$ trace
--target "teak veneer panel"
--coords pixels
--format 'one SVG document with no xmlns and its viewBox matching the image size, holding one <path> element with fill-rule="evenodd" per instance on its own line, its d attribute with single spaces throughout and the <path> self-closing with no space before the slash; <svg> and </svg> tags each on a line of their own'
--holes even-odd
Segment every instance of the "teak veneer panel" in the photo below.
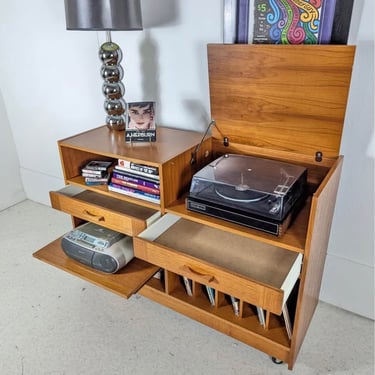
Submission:
<svg viewBox="0 0 375 375">
<path fill-rule="evenodd" d="M 355 47 L 349 46 L 317 45 L 248 45 L 232 44 L 220 45 L 210 44 L 208 48 L 209 80 L 212 117 L 216 120 L 216 126 L 212 127 L 212 136 L 222 142 L 225 136 L 229 142 L 308 155 L 313 155 L 320 150 L 324 156 L 333 157 L 339 155 L 339 150 L 350 83 Z"/>
<path fill-rule="evenodd" d="M 306 242 L 305 256 L 301 274 L 301 280 L 296 311 L 295 324 L 289 362 L 289 369 L 293 366 L 314 313 L 318 302 L 322 278 L 327 251 L 329 238 L 338 188 L 343 162 L 343 157 L 340 157 L 330 171 L 312 198 L 309 225 Z"/>
<path fill-rule="evenodd" d="M 178 137 L 175 129 L 157 126 L 157 137 L 156 142 L 125 143 L 124 132 L 120 131 L 111 131 L 107 126 L 102 126 L 59 141 L 58 143 L 60 147 L 66 147 L 82 151 L 89 155 L 100 155 L 102 159 L 105 157 L 117 159 L 120 158 L 128 159 L 137 163 L 147 163 L 148 165 L 157 166 L 166 162 L 176 157 L 183 151 L 194 148 L 201 140 L 202 134 L 197 132 L 178 130 Z M 64 165 L 64 170 L 78 163 L 71 159 L 69 165 Z"/>
</svg>

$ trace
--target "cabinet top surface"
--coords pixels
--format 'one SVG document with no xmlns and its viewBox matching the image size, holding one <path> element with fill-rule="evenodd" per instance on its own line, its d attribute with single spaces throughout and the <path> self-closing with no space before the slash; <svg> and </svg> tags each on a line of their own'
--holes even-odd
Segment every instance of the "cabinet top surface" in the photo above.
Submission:
<svg viewBox="0 0 375 375">
<path fill-rule="evenodd" d="M 163 127 L 157 127 L 157 138 L 156 142 L 148 142 L 126 143 L 124 131 L 114 131 L 105 126 L 96 128 L 58 141 L 60 146 L 69 147 L 88 152 L 92 152 L 114 158 L 128 158 L 136 160 L 144 160 L 156 163 L 163 163 L 173 158 L 182 152 L 196 146 L 200 141 L 202 137 L 201 133 Z"/>
<path fill-rule="evenodd" d="M 212 118 L 216 119 L 216 125 L 212 129 L 213 138 L 220 139 L 227 137 L 229 142 L 314 156 L 317 151 L 321 151 L 325 156 L 336 157 L 339 153 L 341 139 L 355 50 L 355 46 L 323 45 L 300 45 L 296 46 L 280 45 L 209 44 L 208 52 L 209 82 Z"/>
</svg>

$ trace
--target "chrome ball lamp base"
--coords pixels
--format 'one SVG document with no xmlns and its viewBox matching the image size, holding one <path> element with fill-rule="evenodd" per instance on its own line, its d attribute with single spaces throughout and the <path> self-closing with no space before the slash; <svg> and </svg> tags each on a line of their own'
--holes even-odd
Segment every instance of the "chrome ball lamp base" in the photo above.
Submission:
<svg viewBox="0 0 375 375">
<path fill-rule="evenodd" d="M 105 97 L 104 108 L 107 114 L 106 120 L 106 124 L 109 129 L 120 131 L 125 129 L 125 122 L 126 124 L 125 116 L 126 104 L 123 98 L 125 91 L 125 87 L 121 81 L 123 77 L 123 69 L 120 63 L 122 59 L 122 52 L 120 48 L 117 44 L 112 42 L 110 31 L 106 31 L 106 42 L 101 45 L 99 52 L 99 57 L 102 62 L 101 75 L 104 81 L 102 88 L 102 91 Z"/>
</svg>

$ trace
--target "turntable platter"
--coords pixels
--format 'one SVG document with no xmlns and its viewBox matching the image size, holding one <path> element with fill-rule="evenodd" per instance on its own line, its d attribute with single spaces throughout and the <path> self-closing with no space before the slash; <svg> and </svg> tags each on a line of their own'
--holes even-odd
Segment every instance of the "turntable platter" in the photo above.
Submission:
<svg viewBox="0 0 375 375">
<path fill-rule="evenodd" d="M 268 194 L 253 191 L 249 190 L 237 190 L 232 186 L 215 186 L 215 193 L 219 196 L 227 200 L 244 203 L 254 203 L 262 200 L 268 197 Z"/>
</svg>

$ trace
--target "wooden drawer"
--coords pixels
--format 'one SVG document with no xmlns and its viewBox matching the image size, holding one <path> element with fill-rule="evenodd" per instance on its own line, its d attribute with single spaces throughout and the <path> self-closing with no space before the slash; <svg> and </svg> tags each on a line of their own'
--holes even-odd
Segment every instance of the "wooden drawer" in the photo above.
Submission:
<svg viewBox="0 0 375 375">
<path fill-rule="evenodd" d="M 67 186 L 61 190 L 56 192 L 50 192 L 51 205 L 54 208 L 86 221 L 93 222 L 108 228 L 128 235 L 133 236 L 139 233 L 158 218 L 160 217 L 160 212 L 150 208 L 137 205 L 100 194 L 73 186 Z"/>
<path fill-rule="evenodd" d="M 302 259 L 302 254 L 284 249 L 220 230 L 184 219 L 172 214 L 167 214 L 134 238 L 134 249 L 136 257 L 175 273 L 186 277 L 252 304 L 279 315 L 300 274 Z"/>
</svg>

